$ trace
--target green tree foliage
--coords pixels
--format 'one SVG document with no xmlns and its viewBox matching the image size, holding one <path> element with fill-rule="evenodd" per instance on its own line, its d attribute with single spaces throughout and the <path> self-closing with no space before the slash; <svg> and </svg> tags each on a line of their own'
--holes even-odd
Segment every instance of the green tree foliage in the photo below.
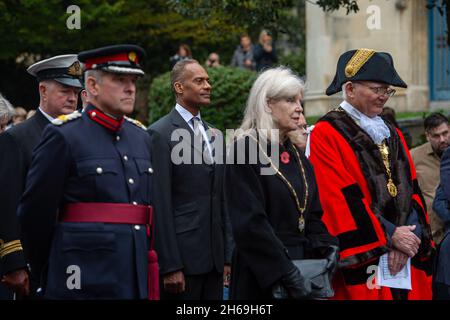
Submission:
<svg viewBox="0 0 450 320">
<path fill-rule="evenodd" d="M 332 11 L 339 10 L 341 7 L 346 9 L 348 15 L 351 12 L 355 12 L 355 13 L 359 11 L 359 8 L 356 0 L 318 0 L 314 2 L 325 11 Z"/>
<path fill-rule="evenodd" d="M 174 11 L 165 0 L 136 0 L 132 1 L 86 0 L 75 1 L 81 11 L 81 29 L 67 29 L 66 22 L 71 14 L 66 11 L 73 2 L 60 0 L 39 1 L 35 0 L 0 0 L 0 38 L 2 42 L 0 49 L 0 68 L 10 74 L 17 68 L 22 69 L 21 77 L 28 78 L 24 70 L 29 65 L 39 60 L 58 54 L 76 53 L 85 50 L 107 45 L 123 43 L 131 43 L 141 45 L 148 53 L 143 65 L 147 75 L 143 81 L 146 89 L 153 76 L 168 71 L 170 67 L 169 57 L 175 53 L 180 43 L 186 43 L 191 46 L 195 58 L 203 62 L 210 51 L 217 50 L 230 57 L 237 43 L 238 34 L 245 30 L 238 24 L 226 24 L 218 18 L 211 20 L 208 26 L 198 19 L 186 17 Z M 13 103 L 19 103 L 31 107 L 37 104 L 35 96 L 28 98 L 23 95 L 23 87 L 18 86 L 20 79 L 12 79 L 1 83 L 0 91 L 6 92 Z M 146 92 L 144 101 L 137 99 L 137 117 L 141 120 L 146 120 L 148 114 L 146 96 Z M 27 85 L 30 91 L 35 89 Z M 29 78 L 30 84 L 34 82 Z"/>
<path fill-rule="evenodd" d="M 216 17 L 220 17 L 228 23 L 233 24 L 239 23 L 247 29 L 264 26 L 275 31 L 288 32 L 283 28 L 289 28 L 289 24 L 286 24 L 286 18 L 289 17 L 289 11 L 293 8 L 299 5 L 304 5 L 305 1 L 297 0 L 168 0 L 171 5 L 182 15 L 203 19 L 205 24 Z M 359 9 L 356 0 L 320 0 L 314 1 L 310 0 L 309 2 L 314 3 L 321 7 L 325 11 L 332 11 L 337 10 L 341 7 L 346 8 L 347 12 L 357 12 Z"/>
<path fill-rule="evenodd" d="M 67 1 L 57 0 L 42 1 L 32 0 L 8 0 L 0 2 L 0 20 L 2 24 L 0 34 L 3 44 L 0 48 L 0 60 L 14 60 L 19 56 L 24 55 L 34 57 L 38 59 L 61 53 L 76 52 L 101 46 L 120 43 L 136 43 L 145 48 L 148 54 L 144 68 L 151 74 L 158 74 L 170 69 L 169 56 L 175 52 L 180 42 L 185 42 L 193 46 L 194 55 L 197 49 L 204 48 L 211 50 L 216 46 L 225 43 L 230 43 L 228 52 L 232 50 L 238 34 L 244 30 L 239 25 L 225 24 L 221 19 L 213 19 L 207 27 L 200 19 L 187 18 L 176 12 L 169 6 L 165 0 L 138 0 L 132 1 L 80 0 L 75 3 L 81 10 L 81 29 L 69 30 L 66 26 L 66 21 L 70 14 L 66 12 L 67 8 L 71 3 Z M 207 52 L 202 52 L 201 59 L 206 58 Z M 31 63 L 25 59 L 25 63 Z"/>
<path fill-rule="evenodd" d="M 204 23 L 208 24 L 213 20 L 219 17 L 228 24 L 236 24 L 237 21 L 246 29 L 250 29 L 255 26 L 275 27 L 279 26 L 280 18 L 282 14 L 280 9 L 289 8 L 293 7 L 294 1 L 290 0 L 169 0 L 168 2 L 182 15 L 203 19 Z"/>
<path fill-rule="evenodd" d="M 202 118 L 222 130 L 232 128 L 236 128 L 240 125 L 245 107 L 247 98 L 253 83 L 257 75 L 256 73 L 230 67 L 220 67 L 216 68 L 209 68 L 207 69 L 213 89 L 211 99 L 211 104 L 201 109 Z M 154 122 L 169 112 L 175 106 L 175 98 L 170 85 L 170 72 L 166 73 L 154 78 L 149 93 L 149 108 L 150 112 L 149 119 L 149 124 Z"/>
<path fill-rule="evenodd" d="M 305 53 L 304 47 L 300 48 L 300 49 L 298 53 L 296 53 L 288 54 L 280 58 L 280 65 L 286 66 L 290 68 L 294 71 L 299 75 L 301 76 L 305 76 L 306 72 L 306 68 Z"/>
</svg>

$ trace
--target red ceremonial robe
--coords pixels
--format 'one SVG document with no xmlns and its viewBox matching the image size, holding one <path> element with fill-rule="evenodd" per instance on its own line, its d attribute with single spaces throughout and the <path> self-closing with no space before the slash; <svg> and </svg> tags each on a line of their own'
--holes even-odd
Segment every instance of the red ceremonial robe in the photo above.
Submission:
<svg viewBox="0 0 450 320">
<path fill-rule="evenodd" d="M 359 128 L 355 129 L 356 124 L 341 108 L 340 112 L 332 111 L 323 117 L 315 127 L 311 134 L 311 147 L 310 160 L 314 167 L 319 189 L 320 198 L 324 213 L 322 218 L 330 233 L 339 239 L 341 252 L 340 267 L 334 279 L 335 299 L 360 299 L 364 300 L 373 299 L 393 299 L 390 288 L 384 287 L 374 288 L 374 267 L 368 267 L 378 265 L 380 255 L 389 251 L 387 235 L 380 221 L 380 214 L 385 215 L 373 206 L 373 198 L 378 197 L 370 191 L 370 175 L 367 171 L 367 166 L 360 163 L 361 155 L 369 157 L 372 151 L 366 152 L 369 156 L 364 155 L 367 149 L 378 149 L 365 132 Z M 399 153 L 404 154 L 405 179 L 410 179 L 409 184 L 415 188 L 404 202 L 411 201 L 409 207 L 413 206 L 418 213 L 422 228 L 422 243 L 418 253 L 412 260 L 411 264 L 412 290 L 408 291 L 408 299 L 431 299 L 431 256 L 434 251 L 429 229 L 429 221 L 416 179 L 416 172 L 404 139 L 400 131 L 395 129 L 389 125 L 391 132 L 391 139 L 396 139 Z M 363 140 L 372 145 L 368 148 L 364 145 L 360 150 L 364 150 L 357 155 L 353 147 L 358 139 Z M 334 112 L 335 119 L 344 117 L 346 129 L 341 130 L 339 124 L 329 115 Z M 352 129 L 351 134 L 345 132 L 350 126 Z M 399 198 L 402 191 L 399 186 Z M 353 135 L 357 131 L 357 139 Z"/>
</svg>

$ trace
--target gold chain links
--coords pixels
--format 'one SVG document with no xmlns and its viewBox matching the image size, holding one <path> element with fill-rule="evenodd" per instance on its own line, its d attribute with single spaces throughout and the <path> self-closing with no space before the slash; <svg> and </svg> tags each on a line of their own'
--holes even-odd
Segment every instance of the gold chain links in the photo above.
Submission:
<svg viewBox="0 0 450 320">
<path fill-rule="evenodd" d="M 301 171 L 304 184 L 304 190 L 305 188 L 304 197 L 304 205 L 302 206 L 300 205 L 300 201 L 297 194 L 295 190 L 291 184 L 287 179 L 273 163 L 271 159 L 265 152 L 262 148 L 260 148 L 262 152 L 269 162 L 271 167 L 273 167 L 276 173 L 283 181 L 287 186 L 294 198 L 296 203 L 296 205 L 300 215 L 298 219 L 298 228 L 300 232 L 304 232 L 305 224 L 304 211 L 306 210 L 309 193 L 308 189 L 309 189 L 304 168 L 297 149 L 291 144 L 295 152 L 296 157 Z M 254 137 L 249 135 L 256 143 L 260 146 L 258 142 Z"/>
<path fill-rule="evenodd" d="M 387 188 L 389 193 L 392 197 L 396 197 L 398 193 L 397 188 L 394 183 L 392 177 L 389 161 L 389 150 L 387 146 L 385 141 L 383 141 L 382 144 L 377 145 L 381 154 L 383 162 L 385 167 L 388 180 L 387 184 Z"/>
</svg>

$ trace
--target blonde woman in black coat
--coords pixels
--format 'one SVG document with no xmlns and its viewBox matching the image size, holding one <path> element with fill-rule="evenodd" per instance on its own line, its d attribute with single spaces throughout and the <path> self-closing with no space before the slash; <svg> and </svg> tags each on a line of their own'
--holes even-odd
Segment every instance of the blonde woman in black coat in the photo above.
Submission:
<svg viewBox="0 0 450 320">
<path fill-rule="evenodd" d="M 291 259 L 318 258 L 328 258 L 330 271 L 334 269 L 337 257 L 337 239 L 331 236 L 321 220 L 322 211 L 313 169 L 301 150 L 292 143 L 288 137 L 288 133 L 297 129 L 299 124 L 305 124 L 301 102 L 304 86 L 303 82 L 287 68 L 268 69 L 258 77 L 251 90 L 242 125 L 236 132 L 230 145 L 228 160 L 225 173 L 225 191 L 235 243 L 230 290 L 230 299 L 266 299 L 272 297 L 272 290 L 275 285 L 280 285 L 285 288 L 290 298 L 302 299 L 311 297 L 311 282 L 292 264 Z"/>
</svg>

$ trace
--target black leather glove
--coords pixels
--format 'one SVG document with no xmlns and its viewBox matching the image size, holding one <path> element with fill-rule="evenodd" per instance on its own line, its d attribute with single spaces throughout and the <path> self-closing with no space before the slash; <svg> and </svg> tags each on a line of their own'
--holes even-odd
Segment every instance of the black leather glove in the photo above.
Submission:
<svg viewBox="0 0 450 320">
<path fill-rule="evenodd" d="M 309 297 L 312 293 L 311 286 L 311 280 L 304 278 L 300 272 L 297 267 L 293 266 L 291 270 L 280 279 L 281 286 L 287 291 L 289 298 L 294 299 L 304 299 Z"/>
<path fill-rule="evenodd" d="M 337 267 L 337 265 L 339 258 L 339 248 L 336 246 L 332 246 L 334 245 L 327 247 L 327 251 L 325 257 L 327 260 L 328 261 L 327 268 L 332 273 L 334 273 Z"/>
</svg>

